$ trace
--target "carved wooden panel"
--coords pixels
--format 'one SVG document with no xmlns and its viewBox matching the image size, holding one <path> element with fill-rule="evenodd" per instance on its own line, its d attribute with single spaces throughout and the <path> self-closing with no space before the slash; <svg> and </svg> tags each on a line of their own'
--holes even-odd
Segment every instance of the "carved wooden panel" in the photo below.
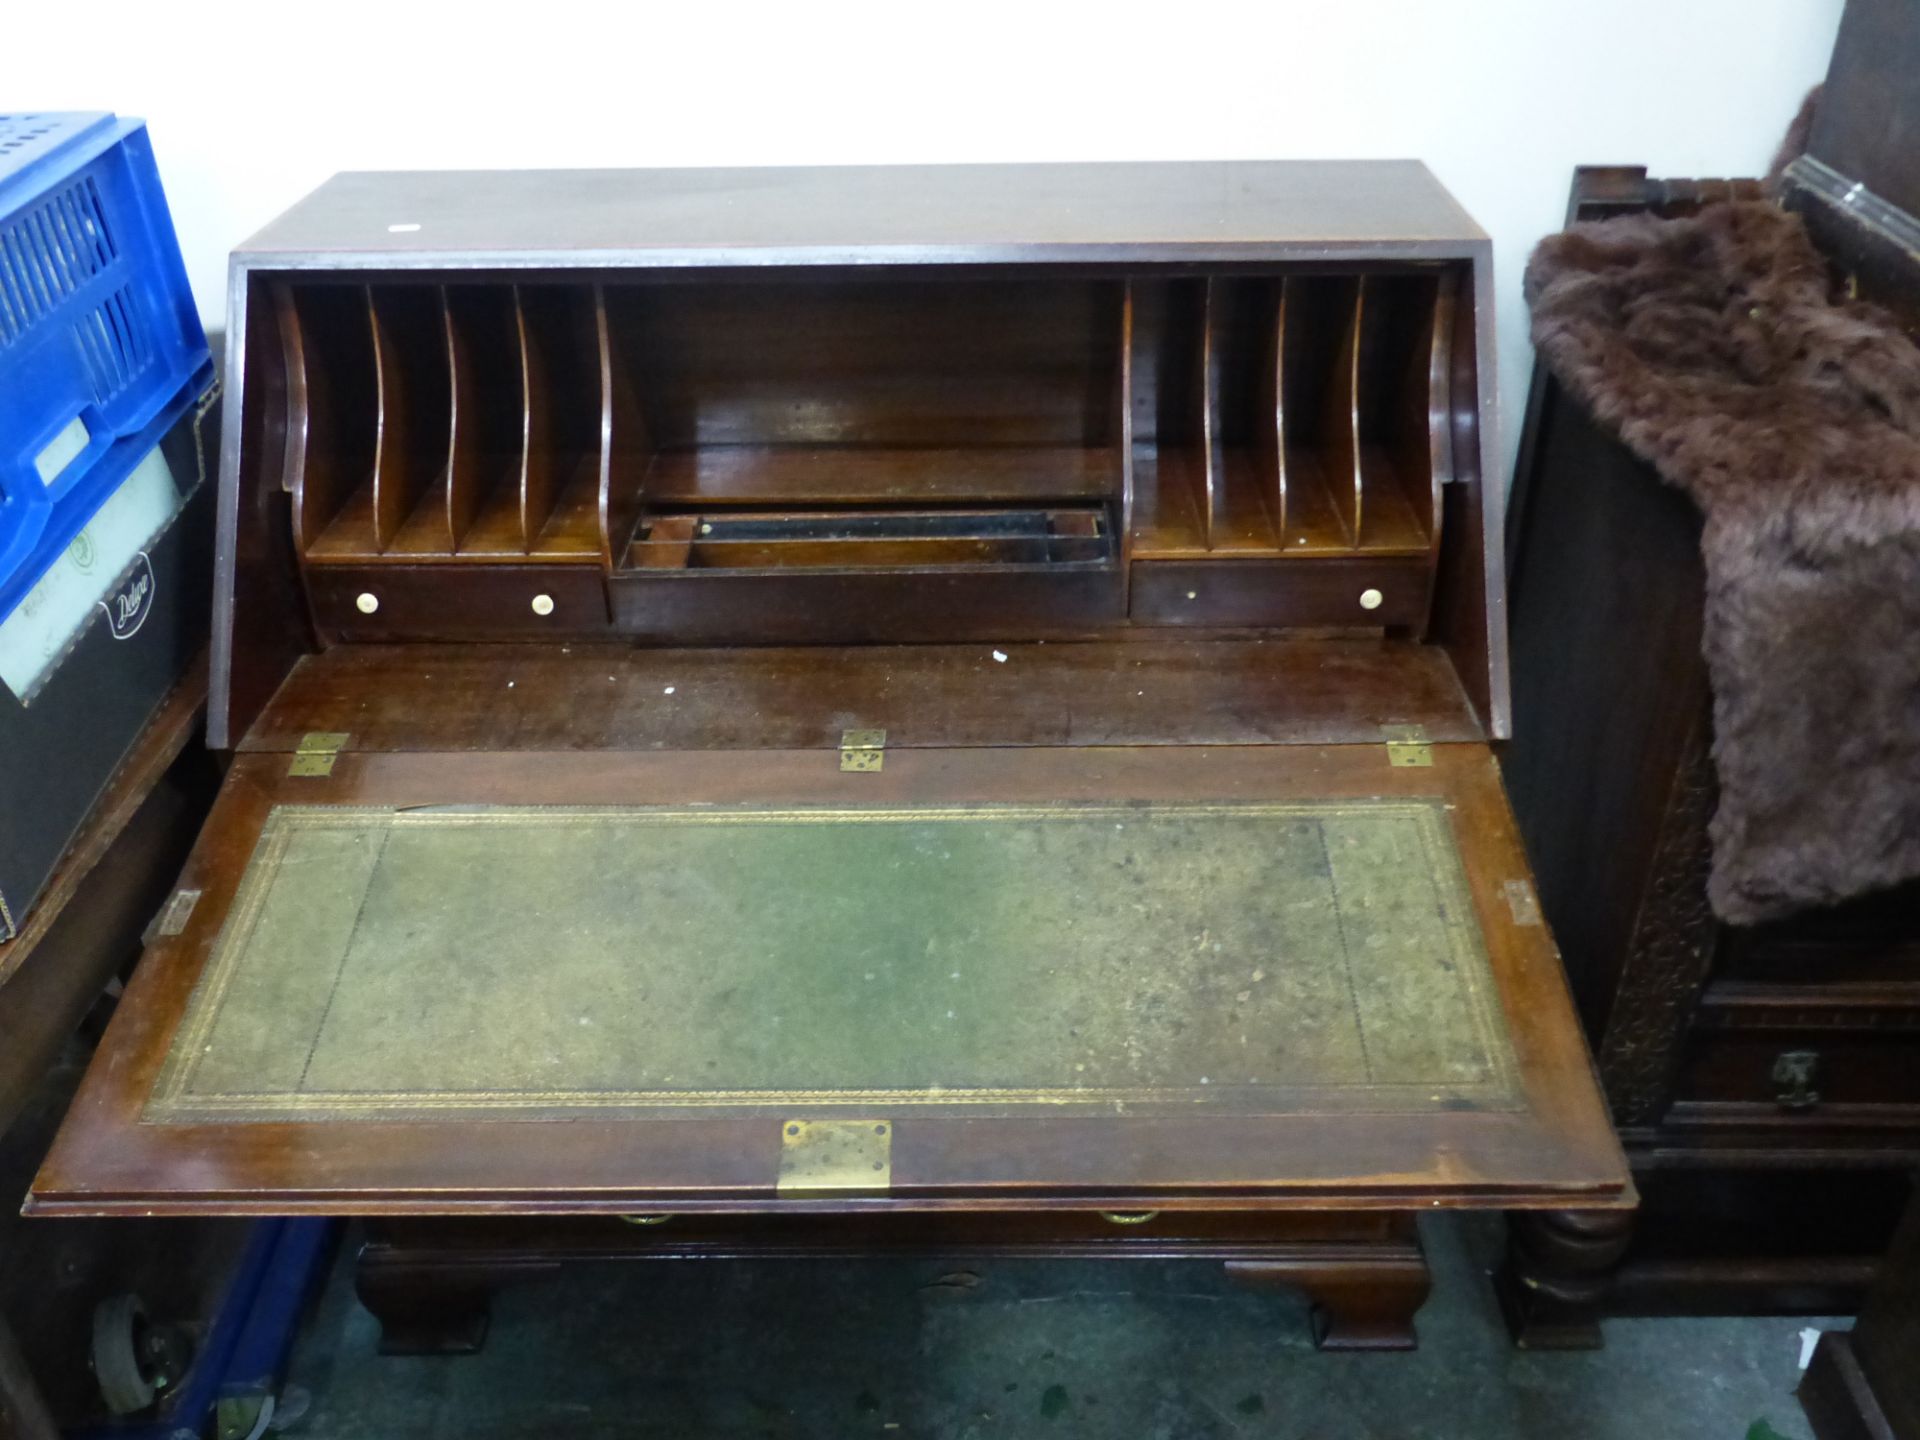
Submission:
<svg viewBox="0 0 1920 1440">
<path fill-rule="evenodd" d="M 1706 881 L 1711 859 L 1708 826 L 1718 799 L 1710 752 L 1710 719 L 1703 711 L 1689 737 L 1664 812 L 1650 874 L 1617 993 L 1612 1019 L 1600 1044 L 1598 1062 L 1615 1122 L 1624 1126 L 1656 1122 L 1670 1098 L 1683 1040 L 1711 967 L 1717 928 L 1707 902 Z"/>
</svg>

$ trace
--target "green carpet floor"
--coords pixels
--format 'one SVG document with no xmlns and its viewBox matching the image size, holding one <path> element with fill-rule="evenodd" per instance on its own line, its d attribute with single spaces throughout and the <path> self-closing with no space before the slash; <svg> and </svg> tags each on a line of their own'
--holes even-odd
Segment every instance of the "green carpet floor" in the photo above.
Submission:
<svg viewBox="0 0 1920 1440">
<path fill-rule="evenodd" d="M 1604 1352 L 1564 1354 L 1518 1353 L 1509 1347 L 1484 1273 L 1498 1255 L 1500 1223 L 1488 1217 L 1435 1217 L 1424 1231 L 1436 1280 L 1414 1355 L 1325 1355 L 1311 1349 L 1303 1301 L 1241 1291 L 1207 1263 L 995 1262 L 961 1269 L 935 1262 L 690 1262 L 583 1269 L 502 1293 L 486 1351 L 472 1358 L 379 1358 L 374 1321 L 354 1302 L 344 1260 L 297 1352 L 293 1382 L 312 1392 L 312 1408 L 293 1433 L 331 1440 L 492 1440 L 496 1437 L 610 1440 L 614 1437 L 1042 1437 L 1046 1440 L 1200 1440 L 1205 1437 L 1287 1440 L 1774 1440 L 1806 1440 L 1810 1433 L 1794 1399 L 1801 1327 L 1835 1321 L 1646 1319 L 1608 1322 Z"/>
</svg>

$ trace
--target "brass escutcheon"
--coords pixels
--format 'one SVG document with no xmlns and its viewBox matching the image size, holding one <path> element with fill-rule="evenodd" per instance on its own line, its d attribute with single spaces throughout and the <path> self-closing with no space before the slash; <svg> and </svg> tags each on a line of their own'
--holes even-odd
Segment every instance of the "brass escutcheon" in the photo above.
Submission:
<svg viewBox="0 0 1920 1440">
<path fill-rule="evenodd" d="M 1115 1225 L 1137 1225 L 1144 1224 L 1156 1218 L 1160 1212 L 1156 1210 L 1138 1212 L 1123 1212 L 1105 1211 L 1099 1212 L 1101 1218 Z"/>
<path fill-rule="evenodd" d="M 671 1214 L 624 1214 L 619 1217 L 624 1223 L 637 1226 L 654 1226 L 664 1224 L 674 1218 Z"/>
</svg>

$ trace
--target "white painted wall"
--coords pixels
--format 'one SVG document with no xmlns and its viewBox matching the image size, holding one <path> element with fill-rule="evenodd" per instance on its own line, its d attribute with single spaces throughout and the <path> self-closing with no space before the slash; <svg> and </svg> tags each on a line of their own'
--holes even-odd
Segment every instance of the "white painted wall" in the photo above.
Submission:
<svg viewBox="0 0 1920 1440">
<path fill-rule="evenodd" d="M 1194 0 L 1164 5 L 838 0 L 834 3 L 613 5 L 547 0 L 512 5 L 204 0 L 195 6 L 12 6 L 5 48 L 16 57 L 76 57 L 10 67 L 8 110 L 107 108 L 148 118 L 196 294 L 209 325 L 223 322 L 225 252 L 332 172 L 344 169 L 1296 157 L 1422 157 L 1496 239 L 1505 451 L 1512 455 L 1530 361 L 1518 282 L 1531 243 L 1560 224 L 1571 167 L 1580 162 L 1647 163 L 1656 175 L 1759 174 L 1806 88 L 1823 76 L 1843 0 Z"/>
</svg>

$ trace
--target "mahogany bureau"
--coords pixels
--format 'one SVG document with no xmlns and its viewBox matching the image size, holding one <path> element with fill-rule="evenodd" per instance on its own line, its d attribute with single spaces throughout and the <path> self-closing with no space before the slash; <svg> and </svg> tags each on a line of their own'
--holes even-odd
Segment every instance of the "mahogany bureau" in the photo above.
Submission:
<svg viewBox="0 0 1920 1440">
<path fill-rule="evenodd" d="M 368 1218 L 359 1289 L 396 1349 L 472 1348 L 493 1286 L 579 1258 L 902 1252 L 1191 1256 L 1312 1294 L 1326 1345 L 1405 1347 L 1427 1280 L 1412 1216 L 1444 1206 L 1616 1215 L 1634 1200 L 1488 746 L 1508 730 L 1499 487 L 1484 483 L 1492 436 L 1490 243 L 1421 165 L 1401 162 L 339 175 L 239 250 L 232 268 L 210 742 L 234 752 L 223 792 L 29 1202 L 34 1213 L 342 1213 Z"/>
</svg>

